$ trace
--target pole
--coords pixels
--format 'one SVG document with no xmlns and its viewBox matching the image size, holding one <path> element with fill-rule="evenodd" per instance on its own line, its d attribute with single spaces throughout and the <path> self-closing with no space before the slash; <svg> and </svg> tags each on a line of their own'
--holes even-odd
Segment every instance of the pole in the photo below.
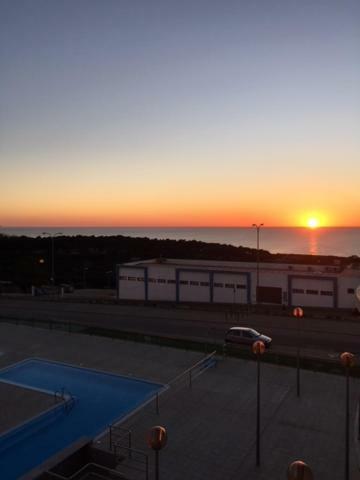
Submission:
<svg viewBox="0 0 360 480">
<path fill-rule="evenodd" d="M 359 441 L 360 439 L 360 398 L 358 401 L 358 432 L 357 437 Z"/>
<path fill-rule="evenodd" d="M 54 284 L 55 282 L 55 278 L 54 263 L 55 265 L 54 258 L 54 237 L 52 236 L 50 237 L 51 241 L 51 283 Z"/>
<path fill-rule="evenodd" d="M 346 405 L 345 426 L 345 480 L 349 480 L 349 366 L 346 366 Z"/>
<path fill-rule="evenodd" d="M 256 433 L 256 466 L 260 466 L 260 354 L 257 354 L 257 412 Z"/>
<path fill-rule="evenodd" d="M 159 480 L 159 451 L 157 450 L 155 450 L 155 480 Z"/>
<path fill-rule="evenodd" d="M 258 304 L 259 290 L 259 234 L 260 226 L 258 226 L 256 227 L 257 231 L 257 283 L 256 294 L 257 302 Z"/>
<path fill-rule="evenodd" d="M 260 228 L 265 224 L 261 223 L 259 224 L 252 224 L 252 226 L 256 228 L 257 234 L 257 252 L 256 259 L 257 257 L 256 278 L 256 303 L 259 303 L 259 278 L 260 274 L 259 270 L 260 256 L 260 250 L 259 248 L 260 244 L 259 242 Z"/>
<path fill-rule="evenodd" d="M 300 397 L 300 316 L 297 316 L 297 362 L 297 397 Z"/>
</svg>

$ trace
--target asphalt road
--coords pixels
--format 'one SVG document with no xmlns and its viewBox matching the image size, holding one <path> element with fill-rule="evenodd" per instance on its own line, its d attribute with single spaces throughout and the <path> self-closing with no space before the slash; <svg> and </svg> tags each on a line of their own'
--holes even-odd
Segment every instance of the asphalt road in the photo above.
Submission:
<svg viewBox="0 0 360 480">
<path fill-rule="evenodd" d="M 0 297 L 0 318 L 37 319 L 70 322 L 95 326 L 167 336 L 222 342 L 228 328 L 235 325 L 252 327 L 273 338 L 273 349 L 294 348 L 298 341 L 297 320 L 291 317 L 252 314 L 240 316 L 235 315 L 231 316 L 225 312 L 203 311 L 186 309 L 128 305 L 106 305 L 86 303 L 74 303 L 51 301 L 43 301 L 32 298 L 26 299 L 12 299 Z M 337 320 L 314 319 L 305 317 L 301 321 L 301 344 L 303 348 L 328 354 L 338 353 L 347 350 L 360 355 L 360 323 Z"/>
</svg>

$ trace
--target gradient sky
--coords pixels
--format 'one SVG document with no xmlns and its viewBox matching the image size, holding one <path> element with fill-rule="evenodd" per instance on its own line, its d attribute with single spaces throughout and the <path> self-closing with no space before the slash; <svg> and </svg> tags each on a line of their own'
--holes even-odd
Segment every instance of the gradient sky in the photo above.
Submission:
<svg viewBox="0 0 360 480">
<path fill-rule="evenodd" d="M 309 216 L 318 217 L 321 225 L 360 225 L 360 2 L 356 0 L 75 0 L 0 0 L 0 224 L 8 226 L 57 225 L 180 226 L 184 225 L 239 226 L 260 222 L 275 226 L 304 224 Z"/>
</svg>

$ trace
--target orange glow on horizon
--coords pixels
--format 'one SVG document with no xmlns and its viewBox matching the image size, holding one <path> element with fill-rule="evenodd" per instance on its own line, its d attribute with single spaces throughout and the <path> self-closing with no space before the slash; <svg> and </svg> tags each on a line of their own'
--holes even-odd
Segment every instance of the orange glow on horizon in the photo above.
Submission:
<svg viewBox="0 0 360 480">
<path fill-rule="evenodd" d="M 335 222 L 327 222 L 325 217 L 306 214 L 300 216 L 298 221 L 291 221 L 290 217 L 283 219 L 269 214 L 263 215 L 257 211 L 252 214 L 219 214 L 219 212 L 208 213 L 197 211 L 199 212 L 177 212 L 170 216 L 167 212 L 157 212 L 153 214 L 149 212 L 135 213 L 124 213 L 117 215 L 100 215 L 96 212 L 81 214 L 68 215 L 64 212 L 53 216 L 45 215 L 23 215 L 1 218 L 1 225 L 5 227 L 67 227 L 142 227 L 146 228 L 157 227 L 162 228 L 191 227 L 198 228 L 207 227 L 222 228 L 251 227 L 253 223 L 265 223 L 263 228 L 272 227 L 303 227 L 313 229 L 324 227 L 356 227 L 360 225 Z"/>
</svg>

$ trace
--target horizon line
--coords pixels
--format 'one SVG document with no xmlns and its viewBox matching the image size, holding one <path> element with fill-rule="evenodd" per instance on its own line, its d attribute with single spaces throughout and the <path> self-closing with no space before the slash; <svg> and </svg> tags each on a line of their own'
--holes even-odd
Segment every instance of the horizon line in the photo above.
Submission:
<svg viewBox="0 0 360 480">
<path fill-rule="evenodd" d="M 0 229 L 40 228 L 63 229 L 72 228 L 85 229 L 94 228 L 98 229 L 117 228 L 129 229 L 133 228 L 142 229 L 167 229 L 165 228 L 174 229 L 181 229 L 185 228 L 200 229 L 212 228 L 213 229 L 223 229 L 246 228 L 252 229 L 255 226 L 246 224 L 248 225 L 230 225 L 226 226 L 210 225 L 203 225 L 199 226 L 195 225 L 188 225 L 184 226 L 174 225 L 9 225 L 0 225 Z M 360 228 L 360 225 L 322 225 L 312 228 L 306 225 L 265 225 L 260 228 L 303 228 L 315 230 L 329 228 Z"/>
</svg>

